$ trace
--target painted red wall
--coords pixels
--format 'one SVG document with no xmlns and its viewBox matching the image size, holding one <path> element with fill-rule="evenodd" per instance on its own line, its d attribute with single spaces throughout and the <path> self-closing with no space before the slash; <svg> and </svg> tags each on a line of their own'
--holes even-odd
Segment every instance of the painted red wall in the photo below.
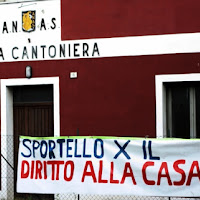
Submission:
<svg viewBox="0 0 200 200">
<path fill-rule="evenodd" d="M 80 135 L 95 135 L 128 136 L 138 136 L 143 137 L 147 135 L 151 137 L 155 137 L 156 128 L 155 123 L 155 74 L 185 73 L 200 72 L 200 68 L 198 63 L 200 63 L 200 54 L 176 54 L 172 55 L 160 55 L 148 56 L 126 57 L 99 58 L 93 59 L 60 60 L 54 61 L 40 61 L 8 63 L 0 63 L 0 79 L 7 78 L 25 78 L 25 67 L 30 64 L 33 69 L 33 77 L 46 77 L 59 76 L 60 80 L 60 107 L 61 129 L 61 135 L 75 135 L 78 127 L 80 131 Z M 78 79 L 70 79 L 68 74 L 72 71 L 78 71 Z"/>
<path fill-rule="evenodd" d="M 100 0 L 102 1 L 86 0 L 73 1 L 69 0 L 61 0 L 62 40 L 92 38 L 115 37 L 127 36 L 146 35 L 166 34 L 177 33 L 191 33 L 200 31 L 200 11 L 199 13 L 200 4 L 200 0 L 169 0 L 165 1 L 161 0 L 110 0 Z"/>
</svg>

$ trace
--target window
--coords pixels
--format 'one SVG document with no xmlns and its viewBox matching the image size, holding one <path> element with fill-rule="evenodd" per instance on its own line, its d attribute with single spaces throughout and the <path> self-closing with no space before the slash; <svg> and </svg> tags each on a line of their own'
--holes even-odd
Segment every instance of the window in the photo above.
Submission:
<svg viewBox="0 0 200 200">
<path fill-rule="evenodd" d="M 200 74 L 188 74 L 186 75 L 160 75 L 156 76 L 156 110 L 157 118 L 156 116 L 157 132 L 157 137 L 165 137 L 188 138 L 200 138 Z"/>
<path fill-rule="evenodd" d="M 164 87 L 166 87 L 166 117 L 167 137 L 188 138 L 200 138 L 200 129 L 199 124 L 200 120 L 200 82 L 174 82 L 172 83 L 168 83 L 164 84 Z"/>
</svg>

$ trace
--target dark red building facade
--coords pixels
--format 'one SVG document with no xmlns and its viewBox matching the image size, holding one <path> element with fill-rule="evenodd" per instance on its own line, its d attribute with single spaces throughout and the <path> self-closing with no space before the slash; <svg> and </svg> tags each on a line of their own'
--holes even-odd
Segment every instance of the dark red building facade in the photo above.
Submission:
<svg viewBox="0 0 200 200">
<path fill-rule="evenodd" d="M 199 12 L 200 4 L 199 0 L 188 1 L 190 0 L 164 1 L 159 0 L 149 1 L 140 0 L 132 1 L 113 0 L 93 1 L 89 0 L 83 1 L 56 0 L 52 1 L 37 1 L 14 3 L 1 3 L 0 9 L 4 10 L 9 9 L 14 11 L 18 7 L 17 12 L 10 14 L 1 12 L 0 31 L 1 42 L 0 49 L 1 108 L 1 140 L 4 144 L 1 152 L 14 167 L 15 150 L 8 151 L 13 140 L 17 140 L 18 135 L 43 136 L 83 136 L 94 135 L 100 136 L 143 137 L 182 137 L 187 138 L 200 136 L 198 124 L 199 108 L 198 100 L 199 96 L 200 50 L 200 32 Z M 27 29 L 23 17 L 28 12 L 31 19 L 31 26 Z M 32 73 L 30 78 L 26 72 L 27 66 L 31 66 Z M 8 184 L 11 180 L 2 177 L 2 183 Z M 2 191 L 7 191 L 6 195 L 11 195 L 7 187 L 2 186 Z M 6 171 L 5 173 L 9 173 L 9 167 L 2 161 Z"/>
</svg>

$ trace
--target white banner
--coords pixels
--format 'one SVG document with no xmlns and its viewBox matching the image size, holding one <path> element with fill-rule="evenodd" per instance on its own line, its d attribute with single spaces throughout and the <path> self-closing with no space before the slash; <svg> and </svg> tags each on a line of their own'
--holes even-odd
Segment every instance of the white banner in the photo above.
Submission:
<svg viewBox="0 0 200 200">
<path fill-rule="evenodd" d="M 17 192 L 22 193 L 50 193 L 48 194 L 61 193 L 92 194 L 111 195 L 173 196 L 186 197 L 196 197 L 200 196 L 200 170 L 199 166 L 200 158 L 200 140 L 168 139 L 123 138 L 101 137 L 66 137 L 42 138 L 20 137 L 18 164 Z"/>
</svg>

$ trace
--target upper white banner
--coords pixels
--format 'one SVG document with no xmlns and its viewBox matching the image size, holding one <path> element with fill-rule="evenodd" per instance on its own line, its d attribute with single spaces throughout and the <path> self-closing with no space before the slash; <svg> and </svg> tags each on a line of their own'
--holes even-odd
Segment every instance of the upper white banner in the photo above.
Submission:
<svg viewBox="0 0 200 200">
<path fill-rule="evenodd" d="M 21 137 L 19 149 L 18 166 L 17 193 L 64 193 L 114 195 L 159 196 L 200 197 L 200 170 L 199 166 L 200 158 L 199 154 L 200 150 L 200 140 L 162 139 L 122 138 L 96 137 L 69 137 L 41 138 Z"/>
<path fill-rule="evenodd" d="M 50 1 L 39 1 L 18 3 L 6 4 L 0 4 L 0 62 L 12 62 L 38 60 L 60 60 L 71 59 L 88 58 L 109 57 L 130 56 L 151 55 L 200 52 L 200 33 L 175 34 L 163 35 L 142 36 L 111 38 L 105 38 L 97 39 L 93 38 L 86 40 L 81 40 L 61 41 L 61 25 L 60 0 L 52 0 Z"/>
</svg>

